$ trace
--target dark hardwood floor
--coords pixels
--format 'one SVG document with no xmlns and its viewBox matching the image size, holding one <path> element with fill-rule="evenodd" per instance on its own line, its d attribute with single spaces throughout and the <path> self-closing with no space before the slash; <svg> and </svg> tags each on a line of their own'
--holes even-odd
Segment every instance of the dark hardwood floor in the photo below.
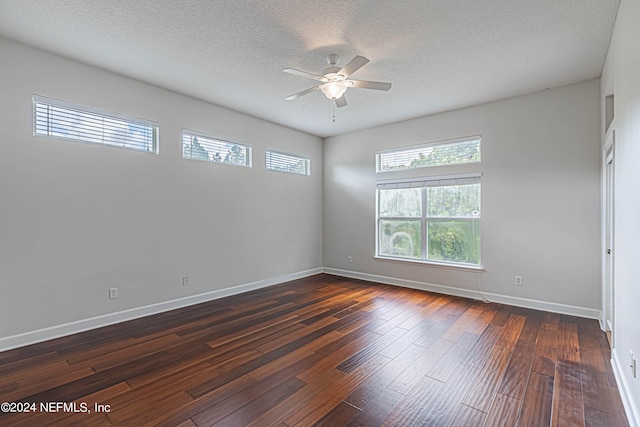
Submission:
<svg viewBox="0 0 640 427">
<path fill-rule="evenodd" d="M 164 426 L 457 426 L 628 426 L 609 360 L 608 343 L 596 321 L 324 275 L 317 276 L 0 353 L 0 401 L 36 404 L 29 413 L 0 413 L 1 426 L 85 425 Z"/>
</svg>

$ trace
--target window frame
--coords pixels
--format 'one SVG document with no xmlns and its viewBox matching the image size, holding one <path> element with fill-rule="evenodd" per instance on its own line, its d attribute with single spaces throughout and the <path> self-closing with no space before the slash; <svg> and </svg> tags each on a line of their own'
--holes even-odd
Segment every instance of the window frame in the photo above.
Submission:
<svg viewBox="0 0 640 427">
<path fill-rule="evenodd" d="M 187 128 L 183 128 L 181 134 L 182 159 L 187 160 L 192 160 L 240 167 L 253 168 L 253 148 L 252 144 L 236 141 L 225 137 L 221 137 L 198 131 L 195 131 Z M 245 148 L 244 154 L 247 160 L 246 160 L 245 164 L 234 163 L 221 160 L 220 161 L 213 159 L 206 160 L 192 157 L 185 157 L 184 152 L 184 148 L 185 136 L 196 137 L 218 143 L 231 144 Z"/>
<path fill-rule="evenodd" d="M 112 147 L 146 153 L 158 154 L 159 150 L 159 124 L 153 121 L 105 110 L 99 108 L 86 106 L 44 96 L 33 94 L 32 98 L 33 114 L 33 135 L 39 137 L 78 142 L 85 144 Z M 39 131 L 39 105 L 48 108 L 53 107 L 61 110 L 65 110 L 81 119 L 94 119 L 111 120 L 121 122 L 129 126 L 133 126 L 146 127 L 151 136 L 151 149 L 145 149 L 143 145 L 130 143 L 119 143 L 106 141 L 103 135 L 102 141 L 87 138 L 66 136 L 51 132 L 53 127 L 50 123 L 51 119 L 47 117 L 47 127 L 46 131 Z M 102 127 L 96 126 L 93 130 L 103 130 L 101 131 L 116 129 L 116 127 L 105 127 L 103 123 Z M 80 126 L 69 127 L 70 130 L 77 132 L 82 130 Z"/>
<path fill-rule="evenodd" d="M 267 147 L 265 151 L 265 168 L 267 171 L 278 172 L 302 176 L 311 176 L 311 159 L 308 157 L 296 154 L 285 152 L 280 150 Z M 270 167 L 270 154 L 274 154 L 277 156 L 282 156 L 291 159 L 295 159 L 304 161 L 305 165 L 305 173 L 301 173 L 290 170 L 286 170 L 278 169 Z"/>
<path fill-rule="evenodd" d="M 481 172 L 472 173 L 397 179 L 376 181 L 375 251 L 374 258 L 384 260 L 433 265 L 462 269 L 483 270 L 481 248 L 481 238 L 477 264 L 453 261 L 430 259 L 428 242 L 429 236 L 428 222 L 442 222 L 459 221 L 472 223 L 477 222 L 481 237 L 482 211 L 482 193 Z M 429 188 L 464 185 L 479 184 L 480 209 L 477 217 L 430 216 L 428 212 L 428 203 L 427 192 Z M 420 221 L 420 258 L 405 256 L 397 256 L 381 253 L 381 221 Z M 421 193 L 421 215 L 412 217 L 400 216 L 380 215 L 381 203 L 380 190 L 403 189 L 418 188 Z"/>
</svg>

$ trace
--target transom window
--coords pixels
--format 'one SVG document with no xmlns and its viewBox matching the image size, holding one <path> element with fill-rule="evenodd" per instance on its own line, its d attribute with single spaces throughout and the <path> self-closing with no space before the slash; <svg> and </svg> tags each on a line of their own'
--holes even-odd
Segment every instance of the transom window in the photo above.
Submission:
<svg viewBox="0 0 640 427">
<path fill-rule="evenodd" d="M 481 162 L 481 153 L 480 149 L 481 141 L 481 137 L 476 136 L 467 138 L 436 142 L 413 146 L 381 151 L 376 153 L 376 172 L 388 172 L 408 169 Z"/>
<path fill-rule="evenodd" d="M 481 193 L 480 174 L 422 178 L 407 180 L 381 181 L 377 182 L 377 256 L 420 261 L 478 266 L 480 262 L 480 241 Z"/>
<path fill-rule="evenodd" d="M 267 149 L 265 156 L 265 165 L 267 170 L 303 175 L 310 176 L 310 159 L 306 157 L 282 152 L 276 151 L 272 149 Z"/>
<path fill-rule="evenodd" d="M 229 164 L 239 166 L 252 167 L 252 149 L 251 145 L 219 139 L 192 131 L 187 130 L 183 130 L 182 136 L 183 158 Z"/>
<path fill-rule="evenodd" d="M 60 138 L 89 143 L 101 144 L 147 152 L 158 153 L 158 125 L 152 122 L 128 117 L 114 113 L 105 113 L 92 109 L 75 105 L 67 102 L 33 95 L 34 113 L 34 135 Z"/>
</svg>

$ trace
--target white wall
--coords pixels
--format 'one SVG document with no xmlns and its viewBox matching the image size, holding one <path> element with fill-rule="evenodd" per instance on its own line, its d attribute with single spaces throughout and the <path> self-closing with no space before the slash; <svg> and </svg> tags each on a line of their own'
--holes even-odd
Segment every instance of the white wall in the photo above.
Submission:
<svg viewBox="0 0 640 427">
<path fill-rule="evenodd" d="M 446 290 L 474 296 L 476 289 L 505 297 L 501 301 L 597 317 L 600 306 L 600 205 L 599 80 L 592 80 L 578 84 L 334 137 L 325 140 L 324 207 L 324 267 L 374 279 L 381 276 L 417 285 L 432 284 L 450 287 Z M 377 150 L 468 136 L 482 135 L 482 165 L 449 166 L 415 170 L 413 174 L 442 174 L 475 171 L 482 171 L 482 263 L 486 271 L 478 273 L 439 267 L 374 259 L 375 237 L 375 180 L 398 177 L 395 172 L 376 175 L 374 159 Z M 524 287 L 514 286 L 514 275 L 524 275 Z M 526 300 L 537 300 L 547 304 L 537 304 Z M 353 264 L 347 263 L 348 256 L 353 256 Z"/>
<path fill-rule="evenodd" d="M 640 0 L 622 0 L 601 81 L 601 101 L 604 106 L 604 97 L 613 94 L 615 98 L 615 117 L 609 129 L 615 132 L 615 240 L 613 251 L 615 255 L 615 323 L 613 356 L 620 390 L 632 425 L 640 425 L 640 365 L 638 369 L 638 378 L 632 378 L 629 351 L 633 351 L 640 362 L 640 288 L 636 270 L 640 253 L 639 245 L 640 239 L 640 169 L 639 165 L 640 153 L 640 52 L 639 48 L 640 28 L 638 21 L 640 14 Z M 606 141 L 603 125 L 602 143 Z"/>
<path fill-rule="evenodd" d="M 320 268 L 322 264 L 322 141 L 318 138 L 2 39 L 0 39 L 0 264 L 0 338 L 106 314 Z M 160 146 L 159 155 L 32 136 L 32 97 L 33 93 L 155 121 L 160 123 Z M 181 131 L 183 127 L 253 144 L 253 169 L 181 159 Z M 267 146 L 311 157 L 313 176 L 307 177 L 264 171 L 264 151 Z M 107 299 L 109 287 L 119 287 L 118 300 Z M 189 287 L 181 286 L 181 276 L 190 276 Z M 285 257 L 291 257 L 291 265 L 286 266 Z"/>
</svg>

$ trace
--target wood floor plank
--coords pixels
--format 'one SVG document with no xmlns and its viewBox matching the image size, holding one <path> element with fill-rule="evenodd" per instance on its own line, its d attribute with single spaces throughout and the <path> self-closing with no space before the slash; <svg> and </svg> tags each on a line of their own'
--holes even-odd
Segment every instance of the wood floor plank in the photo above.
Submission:
<svg viewBox="0 0 640 427">
<path fill-rule="evenodd" d="M 358 367 L 376 355 L 385 348 L 394 342 L 406 332 L 406 330 L 396 327 L 383 335 L 377 340 L 371 342 L 363 348 L 336 366 L 337 369 L 347 373 L 350 373 Z M 376 333 L 377 329 L 373 331 Z"/>
<path fill-rule="evenodd" d="M 250 376 L 259 380 L 266 378 L 273 373 L 273 372 L 295 363 L 307 356 L 313 353 L 318 349 L 344 336 L 344 335 L 337 331 L 332 331 L 321 337 L 271 362 L 265 364 L 255 369 L 249 373 Z"/>
<path fill-rule="evenodd" d="M 0 378 L 4 378 L 11 373 L 20 369 L 22 370 L 30 368 L 36 368 L 42 365 L 56 360 L 59 358 L 59 354 L 55 350 L 42 353 L 5 363 L 0 363 Z M 129 345 L 126 341 L 124 345 Z M 11 354 L 11 351 L 6 352 Z"/>
<path fill-rule="evenodd" d="M 469 352 L 467 358 L 463 363 L 476 367 L 480 367 L 484 365 L 492 350 L 503 332 L 503 327 L 492 324 L 487 327 Z"/>
<path fill-rule="evenodd" d="M 525 393 L 531 370 L 531 366 L 534 358 L 534 348 L 531 344 L 527 344 L 523 342 L 518 342 L 512 354 L 496 392 L 510 396 L 519 400 L 523 399 Z"/>
<path fill-rule="evenodd" d="M 325 274 L 321 274 L 0 353 L 0 401 L 88 403 L 105 405 L 109 412 L 80 413 L 68 412 L 0 413 L 1 426 L 197 426 L 205 425 L 304 426 L 409 426 L 413 425 L 454 426 L 628 426 L 610 360 L 611 352 L 597 321 L 403 288 Z"/>
<path fill-rule="evenodd" d="M 319 362 L 297 375 L 297 377 L 309 383 L 314 381 L 319 377 L 323 376 L 327 371 L 332 370 L 339 364 L 355 353 L 370 343 L 379 340 L 381 335 L 371 332 L 361 335 L 355 335 L 351 340 L 347 339 L 348 334 L 328 345 L 335 350 L 330 353 L 323 353 L 323 349 L 319 349 L 316 353 L 323 356 Z M 334 343 L 341 343 L 342 347 L 333 347 Z"/>
<path fill-rule="evenodd" d="M 65 388 L 69 382 L 88 383 L 94 378 L 95 372 L 90 368 L 70 369 L 68 365 L 64 364 L 57 368 L 48 367 L 46 371 L 37 373 L 29 372 L 16 380 L 15 387 L 11 386 L 9 391 L 2 395 L 2 401 L 22 401 L 27 400 L 33 402 L 47 401 L 48 399 L 42 400 L 38 391 L 44 389 L 50 389 Z M 97 387 L 94 391 L 101 389 L 101 387 Z"/>
<path fill-rule="evenodd" d="M 539 331 L 536 342 L 531 370 L 534 372 L 551 377 L 553 377 L 555 372 L 555 365 L 557 360 L 558 330 L 549 329 L 543 326 Z"/>
<path fill-rule="evenodd" d="M 307 384 L 295 377 L 293 377 L 272 389 L 267 393 L 263 393 L 259 390 L 254 390 L 243 395 L 248 402 L 246 405 L 242 406 L 224 417 L 222 417 L 225 413 L 219 410 L 215 411 L 207 411 L 192 418 L 197 425 L 224 426 L 232 427 L 245 425 L 250 422 L 257 416 L 263 413 L 274 406 L 306 385 Z"/>
<path fill-rule="evenodd" d="M 553 398 L 554 382 L 553 378 L 533 372 L 530 377 L 524 399 L 521 414 L 517 425 L 520 427 L 549 426 L 551 422 L 551 417 Z"/>
<path fill-rule="evenodd" d="M 382 393 L 379 389 L 377 393 L 372 393 L 370 397 L 365 401 L 358 414 L 345 425 L 350 426 L 379 426 L 388 418 L 391 413 L 402 400 L 405 396 L 391 390 L 386 390 L 382 389 Z"/>
<path fill-rule="evenodd" d="M 612 426 L 628 427 L 629 423 L 626 416 L 624 407 L 618 389 L 615 387 L 610 387 L 609 389 L 610 395 L 614 409 L 615 416 L 611 418 L 610 414 L 603 414 L 603 420 L 605 420 Z M 585 421 L 589 421 L 586 418 Z"/>
<path fill-rule="evenodd" d="M 425 371 L 425 375 L 441 381 L 446 382 L 450 376 L 458 366 L 457 365 L 463 362 L 467 359 L 468 353 L 477 341 L 479 336 L 473 333 L 465 332 L 461 334 L 449 335 L 451 337 L 455 337 L 456 339 L 455 343 L 432 365 Z"/>
<path fill-rule="evenodd" d="M 187 404 L 180 408 L 167 410 L 163 409 L 155 420 L 155 426 L 160 427 L 172 427 L 188 420 L 204 411 L 215 409 L 220 404 L 231 397 L 247 389 L 256 387 L 257 381 L 246 375 L 238 378 Z"/>
<path fill-rule="evenodd" d="M 326 372 L 324 376 L 317 378 L 295 393 L 251 421 L 247 426 L 260 427 L 267 425 L 277 425 L 284 422 L 290 415 L 295 414 L 304 409 L 308 402 L 312 400 L 317 394 L 322 394 L 322 390 L 325 390 L 335 383 L 336 383 L 349 375 L 333 369 Z M 298 418 L 304 417 L 299 413 Z"/>
<path fill-rule="evenodd" d="M 501 425 L 504 426 L 516 426 L 522 407 L 522 400 L 498 393 L 495 397 L 490 408 L 489 409 L 484 422 L 484 425 L 488 427 Z"/>
<path fill-rule="evenodd" d="M 491 303 L 491 306 L 496 310 L 496 314 L 494 318 L 491 323 L 491 324 L 499 327 L 503 327 L 507 323 L 514 311 L 514 307 L 501 304 Z"/>
<path fill-rule="evenodd" d="M 418 379 L 414 387 L 411 388 L 406 395 L 395 407 L 381 425 L 385 427 L 408 426 L 417 424 L 424 410 L 424 406 L 434 399 L 444 385 L 444 383 L 429 377 L 423 376 Z"/>
<path fill-rule="evenodd" d="M 600 349 L 600 339 L 602 336 L 602 332 L 599 327 L 598 322 L 592 319 L 577 319 L 577 325 L 579 344 L 580 348 L 591 348 Z"/>
<path fill-rule="evenodd" d="M 560 315 L 556 313 L 545 312 L 543 315 L 543 320 L 542 327 L 546 329 L 552 330 L 557 332 L 559 329 Z"/>
<path fill-rule="evenodd" d="M 359 409 L 343 401 L 341 402 L 312 426 L 317 427 L 328 427 L 345 426 L 362 411 Z"/>
<path fill-rule="evenodd" d="M 423 322 L 425 318 L 428 318 L 430 314 L 438 310 L 447 303 L 450 299 L 446 296 L 438 296 L 424 301 L 421 305 L 425 305 L 417 312 L 413 313 L 413 315 L 397 326 L 406 329 L 411 329 Z"/>
<path fill-rule="evenodd" d="M 558 360 L 580 363 L 578 334 L 577 323 L 569 323 L 560 321 L 559 334 Z"/>
<path fill-rule="evenodd" d="M 424 353 L 424 348 L 413 344 L 409 349 L 396 357 L 369 378 L 348 396 L 345 401 L 358 408 L 363 408 L 369 403 L 385 393 L 393 393 L 391 389 L 388 389 L 388 385 L 409 366 L 415 366 L 419 356 Z M 386 391 L 381 394 L 381 390 Z"/>
<path fill-rule="evenodd" d="M 459 407 L 450 423 L 448 425 L 451 427 L 475 427 L 482 426 L 487 414 L 465 405 L 460 404 Z"/>
<path fill-rule="evenodd" d="M 448 340 L 442 339 L 438 339 L 432 346 L 424 350 L 418 357 L 413 364 L 406 367 L 401 374 L 396 377 L 387 387 L 390 389 L 406 395 L 419 383 L 426 373 L 446 352 L 454 343 Z"/>
<path fill-rule="evenodd" d="M 125 348 L 81 361 L 76 362 L 76 366 L 85 366 L 90 367 L 96 372 L 103 371 L 118 366 L 124 362 L 128 362 L 137 358 L 141 357 L 161 351 L 172 345 L 180 342 L 179 337 L 174 334 L 170 334 L 140 343 L 133 342 Z"/>
<path fill-rule="evenodd" d="M 605 362 L 598 347 L 581 347 L 580 356 L 580 373 L 582 388 L 584 407 L 612 414 L 616 413 L 609 393 L 603 393 L 602 390 L 606 390 L 608 385 L 604 365 Z"/>
<path fill-rule="evenodd" d="M 472 306 L 461 315 L 442 336 L 445 339 L 452 341 L 457 341 L 465 332 L 480 335 L 488 323 L 489 323 L 483 315 L 484 312 L 479 305 L 477 306 Z"/>
<path fill-rule="evenodd" d="M 331 393 L 324 393 L 316 394 L 313 399 L 308 401 L 305 407 L 288 417 L 284 422 L 289 425 L 312 425 L 319 421 L 325 414 L 329 412 L 364 381 L 382 367 L 389 362 L 389 358 L 379 355 L 369 358 L 363 363 L 359 365 L 345 377 L 333 384 Z"/>
<path fill-rule="evenodd" d="M 427 402 L 423 407 L 423 412 L 420 418 L 420 425 L 449 425 L 455 415 L 457 408 L 461 405 L 461 401 L 466 392 L 470 387 L 478 373 L 479 369 L 466 364 L 459 364 L 449 378 L 440 389 L 438 394 Z"/>
<path fill-rule="evenodd" d="M 463 400 L 463 403 L 476 409 L 487 412 L 495 395 L 495 393 L 501 381 L 525 322 L 525 318 L 520 315 L 512 315 L 504 327 L 503 333 L 496 343 L 475 382 Z"/>
<path fill-rule="evenodd" d="M 552 425 L 559 426 L 577 426 L 584 425 L 584 404 L 582 392 L 579 364 L 573 361 L 559 360 L 556 366 L 556 373 L 554 379 L 552 415 L 551 415 Z"/>
</svg>

